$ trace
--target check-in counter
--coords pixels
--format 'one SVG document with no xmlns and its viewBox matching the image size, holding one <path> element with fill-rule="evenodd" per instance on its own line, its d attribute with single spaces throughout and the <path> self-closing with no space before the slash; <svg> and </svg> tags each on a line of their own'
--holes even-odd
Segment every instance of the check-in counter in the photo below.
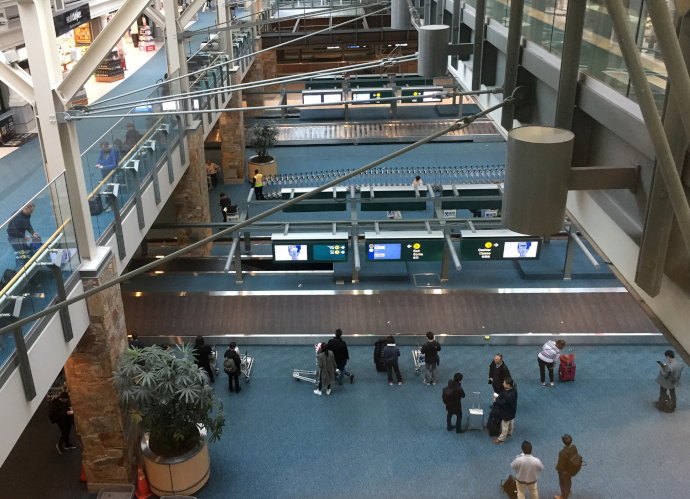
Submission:
<svg viewBox="0 0 690 499">
<path fill-rule="evenodd" d="M 346 196 L 348 189 L 345 187 L 336 187 L 334 188 L 329 188 L 313 196 L 308 200 L 331 200 L 327 203 L 298 203 L 283 210 L 285 213 L 304 212 L 344 211 L 347 209 Z M 311 191 L 316 188 L 305 187 L 303 188 L 285 188 L 281 189 L 281 199 L 285 201 Z"/>
<path fill-rule="evenodd" d="M 442 192 L 442 209 L 448 210 L 455 209 L 463 209 L 470 210 L 487 209 L 496 210 L 502 208 L 502 197 L 499 184 L 456 184 L 454 185 L 443 185 Z M 487 199 L 476 199 L 478 197 Z M 462 198 L 475 198 L 473 199 L 464 199 Z"/>
<path fill-rule="evenodd" d="M 362 186 L 360 191 L 362 200 L 361 207 L 361 211 L 425 211 L 427 204 L 428 187 L 425 185 L 416 188 L 411 186 Z M 421 199 L 418 201 L 413 201 L 407 202 L 399 198 Z M 391 197 L 399 199 L 395 201 L 390 201 Z M 371 195 L 373 188 L 373 200 Z M 419 198 L 417 196 L 417 191 L 419 194 Z"/>
</svg>

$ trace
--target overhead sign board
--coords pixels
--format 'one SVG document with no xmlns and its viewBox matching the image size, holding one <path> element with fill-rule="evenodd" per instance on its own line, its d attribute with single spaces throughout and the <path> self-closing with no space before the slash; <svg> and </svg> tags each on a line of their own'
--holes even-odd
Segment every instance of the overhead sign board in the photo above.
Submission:
<svg viewBox="0 0 690 499">
<path fill-rule="evenodd" d="M 324 233 L 304 233 L 272 234 L 272 239 L 273 258 L 275 262 L 287 263 L 292 262 L 343 262 L 348 261 L 349 250 L 348 245 L 349 236 L 347 232 L 337 232 L 336 234 Z"/>
<path fill-rule="evenodd" d="M 397 231 L 393 232 L 382 232 L 378 234 L 374 232 L 365 232 L 365 244 L 368 261 L 403 261 L 407 262 L 420 261 L 441 261 L 445 243 L 442 231 L 433 231 L 429 233 L 425 231 Z"/>
<path fill-rule="evenodd" d="M 460 260 L 465 261 L 500 260 L 539 260 L 542 242 L 541 238 L 521 234 L 506 230 L 478 230 L 474 232 L 467 230 L 461 231 Z"/>
<path fill-rule="evenodd" d="M 66 33 L 67 33 L 76 27 L 90 21 L 90 11 L 89 4 L 87 3 L 70 10 L 61 12 L 54 15 L 54 23 L 57 37 Z"/>
</svg>

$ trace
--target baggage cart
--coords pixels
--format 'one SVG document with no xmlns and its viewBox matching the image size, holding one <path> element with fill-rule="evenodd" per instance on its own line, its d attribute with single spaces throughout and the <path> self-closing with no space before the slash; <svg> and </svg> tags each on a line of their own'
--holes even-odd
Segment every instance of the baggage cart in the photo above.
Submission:
<svg viewBox="0 0 690 499">
<path fill-rule="evenodd" d="M 317 376 L 318 372 L 317 370 L 307 370 L 293 369 L 293 378 L 297 381 L 303 380 L 318 385 L 319 380 Z M 316 356 L 315 361 L 318 369 L 318 356 L 321 347 L 321 343 L 317 343 L 319 344 L 315 344 L 315 354 Z M 336 369 L 335 373 L 337 378 L 338 375 L 340 370 Z M 309 377 L 314 375 L 314 378 Z"/>
<path fill-rule="evenodd" d="M 218 358 L 217 351 L 214 344 L 214 346 L 212 346 L 212 353 L 211 353 L 209 361 L 210 361 L 210 366 L 215 376 L 219 376 L 220 371 L 218 365 Z"/>
<path fill-rule="evenodd" d="M 114 485 L 101 489 L 96 499 L 134 499 L 135 489 L 134 485 Z"/>
<path fill-rule="evenodd" d="M 249 357 L 246 350 L 244 355 L 240 354 L 241 368 L 241 374 L 244 375 L 246 384 L 250 381 L 251 377 L 251 372 L 253 365 L 254 361 L 254 357 Z"/>
<path fill-rule="evenodd" d="M 415 375 L 419 375 L 421 367 L 425 365 L 425 355 L 421 351 L 421 347 L 417 346 L 417 348 L 412 351 L 413 359 L 415 367 Z"/>
<path fill-rule="evenodd" d="M 481 403 L 480 392 L 473 392 L 472 401 L 472 405 L 469 410 L 469 414 L 467 426 L 467 430 L 484 430 L 483 418 L 484 412 L 481 407 Z"/>
</svg>

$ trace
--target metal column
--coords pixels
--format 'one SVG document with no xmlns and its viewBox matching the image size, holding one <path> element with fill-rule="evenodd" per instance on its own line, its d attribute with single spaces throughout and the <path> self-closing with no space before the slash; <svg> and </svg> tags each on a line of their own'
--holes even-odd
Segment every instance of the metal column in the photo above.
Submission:
<svg viewBox="0 0 690 499">
<path fill-rule="evenodd" d="M 571 237 L 571 232 L 577 230 L 571 226 L 566 229 L 568 236 L 566 251 L 566 256 L 564 266 L 564 280 L 570 280 L 572 275 L 572 267 L 573 265 L 575 248 L 576 244 L 573 237 Z"/>
<path fill-rule="evenodd" d="M 572 126 L 578 80 L 581 47 L 586 8 L 586 0 L 571 0 L 568 4 L 560 73 L 555 121 L 554 127 L 572 130 Z"/>
<path fill-rule="evenodd" d="M 441 282 L 449 282 L 450 253 L 449 244 L 453 244 L 450 241 L 450 228 L 446 225 L 443 229 L 444 232 L 445 242 L 443 249 L 442 258 L 442 263 Z"/>
<path fill-rule="evenodd" d="M 242 283 L 243 281 L 240 244 L 239 245 L 240 239 L 240 235 L 237 233 L 236 238 L 233 242 L 235 248 L 233 258 L 234 258 L 236 283 Z"/>
<path fill-rule="evenodd" d="M 148 140 L 140 149 L 140 153 L 148 155 L 148 159 L 151 170 L 152 179 L 154 190 L 154 196 L 156 205 L 161 204 L 161 198 L 157 165 L 155 159 L 155 140 Z M 183 139 L 183 133 L 179 138 Z"/>
<path fill-rule="evenodd" d="M 48 266 L 52 271 L 56 285 L 57 295 L 57 303 L 64 302 L 67 298 L 62 272 L 60 264 L 62 260 L 62 256 L 65 250 L 58 250 L 56 254 L 56 260 L 57 264 L 49 264 Z M 68 306 L 60 309 L 59 313 L 65 342 L 70 342 L 73 338 L 73 333 Z"/>
<path fill-rule="evenodd" d="M 126 249 L 123 236 L 121 215 L 118 197 L 119 191 L 119 184 L 108 184 L 112 186 L 112 191 L 102 193 L 109 197 L 112 204 L 114 219 L 114 227 L 119 256 L 120 260 L 124 260 L 126 256 Z"/>
<path fill-rule="evenodd" d="M 137 214 L 139 229 L 144 229 L 145 225 L 145 221 L 141 195 L 141 180 L 139 174 L 139 160 L 132 160 L 127 163 L 132 163 L 132 166 L 126 166 L 122 167 L 123 170 L 132 172 L 133 182 L 134 187 L 135 203 Z"/>
<path fill-rule="evenodd" d="M 481 86 L 481 77 L 484 39 L 485 33 L 485 14 L 486 0 L 476 0 L 475 26 L 474 29 L 474 46 L 472 70 L 472 85 L 471 90 L 479 90 Z"/>
<path fill-rule="evenodd" d="M 505 75 L 504 82 L 504 90 L 503 94 L 504 98 L 511 96 L 516 88 L 520 58 L 522 22 L 523 16 L 524 0 L 511 0 L 511 6 L 507 47 Z M 513 129 L 514 111 L 514 102 L 503 107 L 501 123 L 504 129 L 509 130 Z"/>
<path fill-rule="evenodd" d="M 167 165 L 168 172 L 169 176 L 169 181 L 171 185 L 174 181 L 174 170 L 172 162 L 172 154 L 170 140 L 170 116 L 166 116 L 167 123 L 160 126 L 159 133 L 164 134 L 166 151 Z"/>
<path fill-rule="evenodd" d="M 352 262 L 352 283 L 359 283 L 359 272 L 361 269 L 361 264 L 359 250 L 359 242 L 358 228 L 354 226 L 351 233 L 352 255 L 353 255 Z"/>
<path fill-rule="evenodd" d="M 462 15 L 461 4 L 460 0 L 454 0 L 453 5 L 452 21 L 451 32 L 451 44 L 460 44 L 460 27 L 462 20 Z M 458 56 L 452 56 L 451 61 L 451 65 L 455 68 L 457 68 L 458 62 Z M 460 99 L 462 100 L 462 96 Z"/>
</svg>

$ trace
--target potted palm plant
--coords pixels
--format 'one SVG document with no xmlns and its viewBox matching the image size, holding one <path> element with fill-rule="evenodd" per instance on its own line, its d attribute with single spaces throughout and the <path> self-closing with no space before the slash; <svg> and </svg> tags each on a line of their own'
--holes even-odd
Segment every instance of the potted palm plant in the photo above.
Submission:
<svg viewBox="0 0 690 499">
<path fill-rule="evenodd" d="M 269 154 L 270 151 L 275 145 L 279 132 L 278 128 L 271 123 L 262 124 L 256 123 L 250 127 L 248 134 L 248 143 L 250 148 L 255 151 L 256 155 L 248 158 L 249 174 L 250 179 L 254 175 L 254 171 L 257 170 L 264 175 L 277 175 L 277 162 L 275 157 Z"/>
<path fill-rule="evenodd" d="M 218 409 L 213 413 L 217 403 L 207 374 L 194 363 L 193 350 L 190 345 L 178 347 L 177 353 L 154 346 L 141 349 L 127 349 L 121 355 L 113 378 L 119 402 L 129 418 L 139 426 L 143 435 L 141 445 L 149 485 L 153 493 L 162 496 L 177 494 L 189 495 L 200 489 L 208 480 L 210 473 L 210 464 L 207 443 L 220 439 L 225 420 L 222 403 L 218 402 Z"/>
</svg>

